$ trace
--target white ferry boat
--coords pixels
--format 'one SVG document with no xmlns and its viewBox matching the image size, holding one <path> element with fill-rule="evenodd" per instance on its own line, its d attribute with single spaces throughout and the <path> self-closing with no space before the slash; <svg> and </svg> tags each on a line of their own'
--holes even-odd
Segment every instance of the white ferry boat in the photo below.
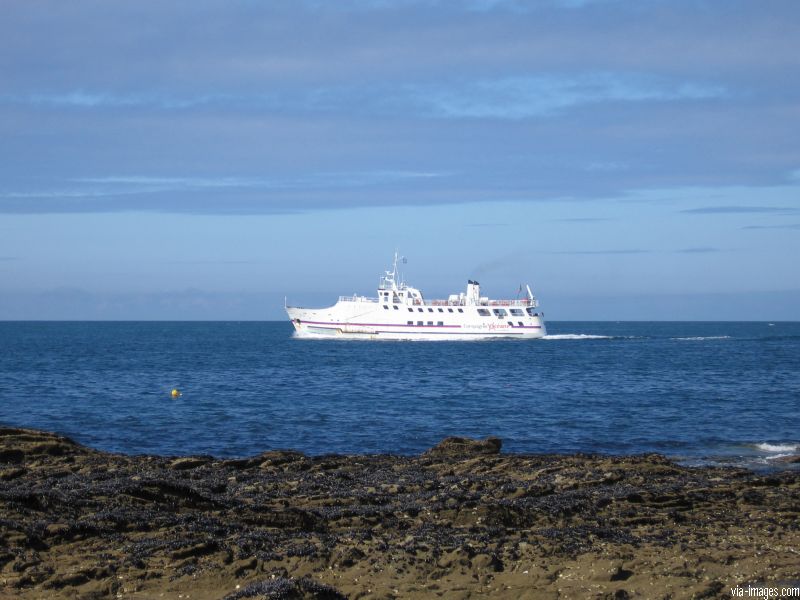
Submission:
<svg viewBox="0 0 800 600">
<path fill-rule="evenodd" d="M 516 338 L 531 339 L 545 337 L 544 313 L 538 310 L 538 303 L 529 286 L 525 286 L 526 297 L 504 300 L 492 300 L 481 295 L 479 282 L 470 280 L 464 293 L 450 295 L 446 300 L 427 300 L 420 291 L 398 280 L 398 257 L 395 253 L 393 268 L 380 278 L 377 299 L 358 295 L 340 297 L 335 305 L 327 308 L 313 309 L 285 306 L 288 315 L 294 326 L 296 337 L 352 339 L 435 340 L 455 340 L 497 338 Z"/>
</svg>

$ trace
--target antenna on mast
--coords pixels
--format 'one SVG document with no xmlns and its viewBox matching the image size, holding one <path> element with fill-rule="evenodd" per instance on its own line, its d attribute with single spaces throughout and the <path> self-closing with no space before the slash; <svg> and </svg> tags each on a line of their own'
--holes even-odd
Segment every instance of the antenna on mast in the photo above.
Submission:
<svg viewBox="0 0 800 600">
<path fill-rule="evenodd" d="M 384 275 L 380 277 L 379 289 L 388 289 L 397 290 L 397 266 L 399 255 L 397 251 L 395 251 L 392 266 L 392 270 L 385 270 Z"/>
</svg>

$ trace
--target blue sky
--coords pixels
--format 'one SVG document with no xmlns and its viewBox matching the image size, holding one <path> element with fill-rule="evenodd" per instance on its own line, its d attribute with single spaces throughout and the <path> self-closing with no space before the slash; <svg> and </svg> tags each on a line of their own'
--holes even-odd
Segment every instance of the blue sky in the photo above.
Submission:
<svg viewBox="0 0 800 600">
<path fill-rule="evenodd" d="M 0 319 L 282 319 L 283 296 L 300 305 L 327 305 L 340 294 L 371 293 L 396 248 L 408 257 L 405 277 L 431 297 L 460 291 L 467 279 L 477 278 L 490 296 L 513 296 L 521 282 L 531 282 L 550 319 L 800 319 L 800 47 L 800 4 L 792 0 L 759 3 L 734 0 L 410 0 L 120 2 L 8 2 L 0 30 Z"/>
</svg>

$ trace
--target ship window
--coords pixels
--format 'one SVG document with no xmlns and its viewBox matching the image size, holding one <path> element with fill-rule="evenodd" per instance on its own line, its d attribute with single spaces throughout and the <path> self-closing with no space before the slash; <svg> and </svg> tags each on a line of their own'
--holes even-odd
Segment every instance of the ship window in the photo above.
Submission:
<svg viewBox="0 0 800 600">
<path fill-rule="evenodd" d="M 418 308 L 418 312 L 423 312 L 423 308 Z"/>
<path fill-rule="evenodd" d="M 459 308 L 457 309 L 459 313 L 463 313 L 463 309 L 461 308 Z"/>
<path fill-rule="evenodd" d="M 395 305 L 393 306 L 394 310 L 399 310 L 398 306 Z"/>
<path fill-rule="evenodd" d="M 434 325 L 433 324 L 433 321 L 429 321 L 426 323 L 430 326 Z"/>
<path fill-rule="evenodd" d="M 428 308 L 428 312 L 433 312 L 433 308 Z"/>
<path fill-rule="evenodd" d="M 510 309 L 511 316 L 524 316 L 524 311 L 521 309 L 515 308 Z"/>
<path fill-rule="evenodd" d="M 526 307 L 527 314 L 530 316 L 537 316 L 537 314 L 533 311 L 535 310 L 534 307 L 528 307 L 527 309 Z"/>
<path fill-rule="evenodd" d="M 444 325 L 443 322 L 444 321 L 439 321 L 437 322 L 438 326 L 442 326 Z"/>
<path fill-rule="evenodd" d="M 522 321 L 520 321 L 518 322 L 519 326 L 523 327 L 524 325 Z"/>
<path fill-rule="evenodd" d="M 389 310 L 388 309 L 388 305 L 383 305 L 383 309 Z"/>
<path fill-rule="evenodd" d="M 509 326 L 514 327 L 514 325 L 512 321 L 509 321 L 507 322 Z"/>
<path fill-rule="evenodd" d="M 443 309 L 442 308 L 438 308 L 438 312 L 442 313 L 443 311 Z"/>
<path fill-rule="evenodd" d="M 493 309 L 494 314 L 499 318 L 502 317 L 506 316 L 506 312 L 505 309 Z"/>
<path fill-rule="evenodd" d="M 478 314 L 481 316 L 490 316 L 490 312 L 488 309 L 480 308 L 478 310 Z"/>
<path fill-rule="evenodd" d="M 413 325 L 413 321 L 407 321 L 407 325 Z"/>
<path fill-rule="evenodd" d="M 425 323 L 422 321 L 417 321 L 417 325 L 420 326 L 421 326 Z"/>
<path fill-rule="evenodd" d="M 448 312 L 451 313 L 453 313 L 453 309 L 452 308 L 448 308 Z"/>
<path fill-rule="evenodd" d="M 413 308 L 409 307 L 408 310 L 409 312 L 413 312 Z"/>
</svg>

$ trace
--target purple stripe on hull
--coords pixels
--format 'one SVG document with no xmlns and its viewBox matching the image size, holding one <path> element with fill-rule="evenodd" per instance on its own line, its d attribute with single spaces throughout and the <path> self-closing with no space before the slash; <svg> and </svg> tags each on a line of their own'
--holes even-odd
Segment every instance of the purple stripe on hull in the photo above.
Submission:
<svg viewBox="0 0 800 600">
<path fill-rule="evenodd" d="M 361 323 L 343 322 L 339 323 L 333 322 L 320 322 L 300 320 L 301 324 L 323 325 L 344 326 L 359 326 L 382 327 L 402 327 L 425 328 L 461 328 L 461 325 L 419 325 L 374 323 Z"/>
</svg>

